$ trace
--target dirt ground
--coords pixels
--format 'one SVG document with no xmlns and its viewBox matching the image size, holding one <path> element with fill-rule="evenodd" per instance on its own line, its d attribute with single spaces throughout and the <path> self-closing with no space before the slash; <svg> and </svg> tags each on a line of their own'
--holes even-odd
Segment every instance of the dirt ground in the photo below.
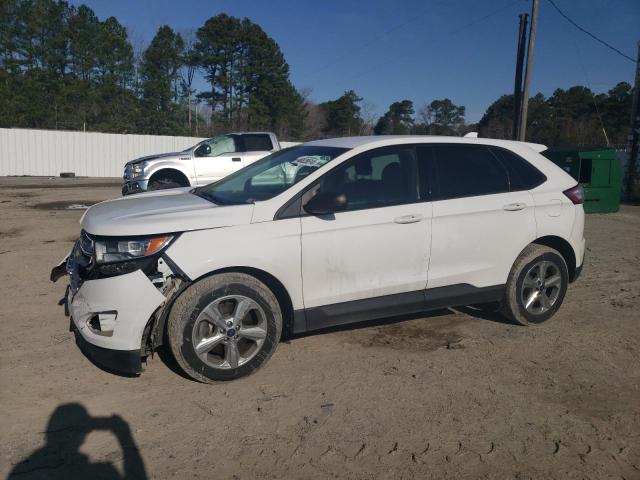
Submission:
<svg viewBox="0 0 640 480">
<path fill-rule="evenodd" d="M 266 367 L 244 380 L 216 386 L 197 384 L 176 373 L 176 367 L 166 355 L 155 356 L 139 378 L 119 377 L 96 368 L 80 353 L 67 329 L 69 323 L 57 301 L 63 296 L 65 282 L 49 283 L 50 268 L 64 257 L 78 234 L 82 206 L 119 195 L 117 181 L 69 179 L 0 178 L 0 303 L 0 476 L 16 478 L 171 478 L 441 478 L 566 479 L 640 478 L 640 206 L 625 206 L 616 214 L 587 216 L 587 258 L 582 278 L 570 287 L 563 307 L 553 320 L 539 327 L 519 327 L 463 308 L 312 335 L 282 343 Z M 77 209 L 63 209 L 73 203 Z"/>
</svg>

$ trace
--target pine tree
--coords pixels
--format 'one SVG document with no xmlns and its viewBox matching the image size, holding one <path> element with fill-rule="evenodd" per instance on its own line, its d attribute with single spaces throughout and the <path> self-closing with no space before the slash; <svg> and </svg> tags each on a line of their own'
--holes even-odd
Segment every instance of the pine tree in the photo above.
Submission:
<svg viewBox="0 0 640 480">
<path fill-rule="evenodd" d="M 206 74 L 211 90 L 198 96 L 208 101 L 214 111 L 213 119 L 220 129 L 267 129 L 291 137 L 301 136 L 304 123 L 304 101 L 289 80 L 289 68 L 279 47 L 259 26 L 246 19 L 240 20 L 222 13 L 209 19 L 196 33 L 198 40 L 194 49 L 199 64 Z"/>
<path fill-rule="evenodd" d="M 410 133 L 414 123 L 412 115 L 414 114 L 413 102 L 409 100 L 402 100 L 402 101 L 392 103 L 384 116 L 380 118 L 374 129 L 374 133 L 377 135 L 390 134 L 406 134 Z"/>
<path fill-rule="evenodd" d="M 145 120 L 142 126 L 144 132 L 159 134 L 173 134 L 186 130 L 180 115 L 180 106 L 177 102 L 178 98 L 178 88 L 179 70 L 183 63 L 184 43 L 181 36 L 166 25 L 160 27 L 147 49 L 143 52 L 141 68 L 143 105 L 145 112 Z"/>
<path fill-rule="evenodd" d="M 327 122 L 323 132 L 328 136 L 342 136 L 357 135 L 362 127 L 363 120 L 360 115 L 360 108 L 359 104 L 363 99 L 356 94 L 354 90 L 349 90 L 337 99 L 320 104 L 320 108 L 325 112 Z"/>
</svg>

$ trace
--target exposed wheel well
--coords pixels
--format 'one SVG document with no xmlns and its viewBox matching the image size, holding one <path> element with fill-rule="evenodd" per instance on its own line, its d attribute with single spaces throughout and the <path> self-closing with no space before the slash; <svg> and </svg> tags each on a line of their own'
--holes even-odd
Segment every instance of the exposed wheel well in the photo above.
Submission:
<svg viewBox="0 0 640 480">
<path fill-rule="evenodd" d="M 178 183 L 183 186 L 190 186 L 190 183 L 188 179 L 183 173 L 178 170 L 167 168 L 158 171 L 153 174 L 150 179 L 149 183 L 153 182 L 154 180 L 165 179 L 174 181 Z"/>
<path fill-rule="evenodd" d="M 533 243 L 547 246 L 556 250 L 562 255 L 567 265 L 569 274 L 569 281 L 571 282 L 575 279 L 576 273 L 576 258 L 575 253 L 571 245 L 567 241 L 560 237 L 554 236 L 544 236 L 536 239 Z"/>
<path fill-rule="evenodd" d="M 282 339 L 286 339 L 291 336 L 293 329 L 293 325 L 294 315 L 292 302 L 290 296 L 282 283 L 275 277 L 267 272 L 259 269 L 248 267 L 229 267 L 208 273 L 207 276 L 223 273 L 233 272 L 244 273 L 252 276 L 263 282 L 273 292 L 277 299 L 282 312 L 283 320 Z"/>
</svg>

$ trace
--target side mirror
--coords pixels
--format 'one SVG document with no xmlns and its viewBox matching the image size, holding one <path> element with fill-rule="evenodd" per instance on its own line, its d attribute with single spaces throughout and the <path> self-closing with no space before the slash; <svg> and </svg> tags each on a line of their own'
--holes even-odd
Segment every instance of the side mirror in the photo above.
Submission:
<svg viewBox="0 0 640 480">
<path fill-rule="evenodd" d="M 303 208 L 306 212 L 312 215 L 325 215 L 346 210 L 348 203 L 346 195 L 343 193 L 329 193 L 319 192 L 306 203 Z"/>
<path fill-rule="evenodd" d="M 205 143 L 197 147 L 194 153 L 196 157 L 201 157 L 209 155 L 211 152 L 211 147 L 209 144 Z"/>
</svg>

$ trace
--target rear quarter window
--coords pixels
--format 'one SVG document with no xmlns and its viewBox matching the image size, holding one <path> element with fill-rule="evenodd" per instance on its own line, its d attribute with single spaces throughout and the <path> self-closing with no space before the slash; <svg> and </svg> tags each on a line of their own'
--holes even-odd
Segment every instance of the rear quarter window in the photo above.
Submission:
<svg viewBox="0 0 640 480">
<path fill-rule="evenodd" d="M 546 176 L 530 163 L 515 153 L 503 148 L 495 147 L 490 147 L 490 149 L 495 156 L 499 158 L 504 167 L 507 171 L 509 176 L 510 190 L 513 191 L 530 190 L 540 185 L 546 181 Z"/>
</svg>

